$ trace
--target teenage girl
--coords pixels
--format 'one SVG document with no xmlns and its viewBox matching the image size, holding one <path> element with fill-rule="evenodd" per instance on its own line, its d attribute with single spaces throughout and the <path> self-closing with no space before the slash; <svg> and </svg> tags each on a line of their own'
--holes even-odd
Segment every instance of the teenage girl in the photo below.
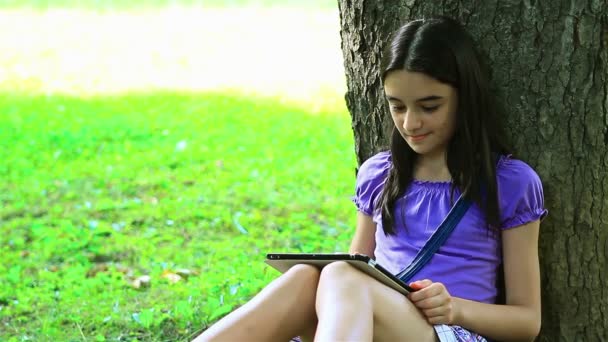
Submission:
<svg viewBox="0 0 608 342">
<path fill-rule="evenodd" d="M 471 37 L 460 24 L 447 17 L 411 21 L 397 31 L 386 51 L 380 73 L 393 122 L 390 150 L 376 154 L 362 164 L 357 177 L 354 201 L 357 208 L 356 229 L 349 252 L 370 255 L 391 272 L 397 273 L 409 264 L 446 215 L 461 194 L 473 203 L 450 236 L 411 284 L 417 291 L 405 296 L 343 262 L 332 263 L 321 270 L 305 265 L 297 265 L 272 282 L 250 301 L 206 330 L 196 341 L 287 341 L 294 336 L 317 341 L 506 341 L 533 340 L 539 332 L 541 321 L 540 282 L 538 252 L 539 223 L 547 212 L 544 208 L 542 184 L 534 170 L 525 163 L 512 157 L 502 140 L 499 113 Z"/>
</svg>

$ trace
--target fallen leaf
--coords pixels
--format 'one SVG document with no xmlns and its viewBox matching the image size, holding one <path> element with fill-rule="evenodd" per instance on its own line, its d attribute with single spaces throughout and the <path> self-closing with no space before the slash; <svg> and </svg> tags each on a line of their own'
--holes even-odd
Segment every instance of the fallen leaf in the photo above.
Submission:
<svg viewBox="0 0 608 342">
<path fill-rule="evenodd" d="M 126 266 L 120 264 L 116 264 L 118 265 L 115 265 L 116 271 L 125 275 L 128 277 L 132 277 L 134 272 L 132 271 L 134 270 Z"/>
<path fill-rule="evenodd" d="M 106 254 L 87 253 L 87 256 L 90 261 L 96 263 L 104 263 L 113 261 L 115 258 L 115 256 Z"/>
<path fill-rule="evenodd" d="M 86 277 L 89 278 L 94 277 L 99 273 L 108 271 L 108 265 L 104 263 L 98 263 L 100 264 L 96 264 L 88 271 L 87 272 Z"/>
<path fill-rule="evenodd" d="M 168 280 L 171 284 L 174 284 L 180 281 L 183 278 L 179 275 L 174 273 L 168 272 L 163 272 L 162 278 L 164 278 Z"/>
<path fill-rule="evenodd" d="M 179 270 L 175 270 L 175 273 L 186 279 L 190 277 L 191 276 L 198 275 L 198 273 L 194 271 L 187 269 L 177 269 Z"/>
<path fill-rule="evenodd" d="M 143 275 L 145 276 L 141 276 L 132 281 L 131 285 L 135 288 L 138 289 L 143 288 L 147 288 L 150 286 L 151 282 L 151 277 L 147 275 Z"/>
</svg>

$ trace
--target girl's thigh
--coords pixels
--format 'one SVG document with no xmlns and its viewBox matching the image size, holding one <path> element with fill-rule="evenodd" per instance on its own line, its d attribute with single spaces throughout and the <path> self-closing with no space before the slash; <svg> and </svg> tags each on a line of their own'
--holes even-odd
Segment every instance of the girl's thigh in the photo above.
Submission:
<svg viewBox="0 0 608 342">
<path fill-rule="evenodd" d="M 411 340 L 420 341 L 436 341 L 438 340 L 433 326 L 426 319 L 419 309 L 416 308 L 405 296 L 370 277 L 364 274 L 369 278 L 370 287 L 374 308 L 374 341 L 407 341 Z"/>
<path fill-rule="evenodd" d="M 438 341 L 433 325 L 429 324 L 424 316 L 410 301 L 407 297 L 344 262 L 337 262 L 326 266 L 321 273 L 321 278 L 328 277 L 336 277 L 336 281 L 347 281 L 352 282 L 352 288 L 367 292 L 371 299 L 373 314 L 373 341 Z"/>
</svg>

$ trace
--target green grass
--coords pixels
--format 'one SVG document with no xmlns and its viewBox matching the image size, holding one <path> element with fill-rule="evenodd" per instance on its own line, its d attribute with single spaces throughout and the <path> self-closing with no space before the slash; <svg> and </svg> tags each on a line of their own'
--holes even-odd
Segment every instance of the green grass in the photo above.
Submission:
<svg viewBox="0 0 608 342">
<path fill-rule="evenodd" d="M 342 104 L 312 114 L 305 105 L 285 104 L 275 99 L 252 99 L 214 94 L 182 94 L 169 92 L 86 98 L 8 94 L 0 95 L 0 255 L 0 340 L 5 341 L 105 341 L 186 341 L 257 292 L 278 273 L 263 264 L 266 251 L 345 251 L 354 225 L 354 210 L 349 198 L 353 192 L 355 160 L 349 116 Z M 186 268 L 196 274 L 173 284 L 162 275 Z M 135 290 L 129 283 L 142 274 L 151 276 L 151 286 Z"/>
<path fill-rule="evenodd" d="M 337 0 L 54 0 L 50 1 L 46 0 L 0 0 L 0 9 L 5 8 L 18 8 L 39 9 L 43 10 L 51 8 L 76 8 L 96 10 L 103 10 L 146 9 L 173 6 L 199 6 L 213 8 L 259 7 L 286 7 L 312 9 L 337 9 Z"/>
</svg>

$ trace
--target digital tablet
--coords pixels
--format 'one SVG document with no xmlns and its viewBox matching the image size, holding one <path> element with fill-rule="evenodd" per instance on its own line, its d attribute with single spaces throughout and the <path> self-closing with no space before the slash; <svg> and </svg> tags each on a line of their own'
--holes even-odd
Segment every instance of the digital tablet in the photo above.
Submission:
<svg viewBox="0 0 608 342">
<path fill-rule="evenodd" d="M 388 286 L 405 295 L 415 290 L 396 277 L 380 265 L 373 259 L 367 255 L 359 254 L 302 254 L 280 253 L 268 253 L 265 262 L 274 268 L 283 273 L 296 264 L 307 264 L 316 266 L 321 268 L 330 263 L 337 261 L 344 261 Z"/>
</svg>

